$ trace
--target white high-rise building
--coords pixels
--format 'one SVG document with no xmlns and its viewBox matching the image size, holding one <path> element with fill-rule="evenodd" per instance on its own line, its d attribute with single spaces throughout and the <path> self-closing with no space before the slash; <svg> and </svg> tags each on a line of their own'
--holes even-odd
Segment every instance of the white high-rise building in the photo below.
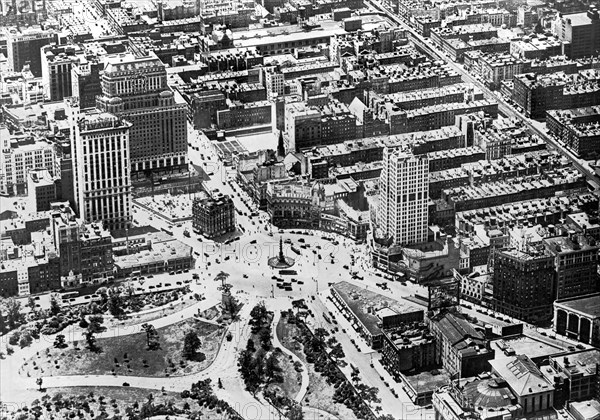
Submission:
<svg viewBox="0 0 600 420">
<path fill-rule="evenodd" d="M 429 167 L 427 155 L 415 156 L 409 149 L 401 147 L 386 147 L 383 152 L 383 167 L 380 179 L 380 187 L 379 206 L 377 210 L 377 226 L 379 230 L 378 235 L 385 238 L 393 238 L 394 244 L 403 245 L 426 242 L 428 234 L 428 211 Z"/>
<path fill-rule="evenodd" d="M 72 117 L 74 121 L 71 142 L 71 149 L 73 153 L 75 198 L 80 217 L 87 222 L 101 222 L 108 230 L 117 230 L 129 227 L 131 220 L 131 187 L 129 145 L 129 132 L 131 124 L 112 114 L 95 110 L 81 113 L 74 107 Z"/>
</svg>

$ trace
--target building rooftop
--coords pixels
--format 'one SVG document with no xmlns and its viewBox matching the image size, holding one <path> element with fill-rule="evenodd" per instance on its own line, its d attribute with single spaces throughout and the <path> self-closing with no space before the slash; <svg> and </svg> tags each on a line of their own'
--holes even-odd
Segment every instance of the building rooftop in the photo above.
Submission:
<svg viewBox="0 0 600 420">
<path fill-rule="evenodd" d="M 495 411 L 501 411 L 501 409 L 511 407 L 517 405 L 517 399 L 506 383 L 504 379 L 497 377 L 488 375 L 487 377 L 479 378 L 480 377 L 468 378 L 459 381 L 459 386 L 463 394 L 471 403 L 474 407 L 478 407 L 479 410 L 492 408 Z"/>
<path fill-rule="evenodd" d="M 507 382 L 510 387 L 519 397 L 538 393 L 540 392 L 553 390 L 553 386 L 547 382 L 542 373 L 529 357 L 525 355 L 518 355 L 510 358 L 491 360 L 490 363 L 495 371 Z"/>
<path fill-rule="evenodd" d="M 591 349 L 583 351 L 569 354 L 563 357 L 557 357 L 553 359 L 554 363 L 559 367 L 561 371 L 568 371 L 571 375 L 582 374 L 585 376 L 592 375 L 596 375 L 597 367 L 600 363 L 600 350 L 596 349 Z"/>
<path fill-rule="evenodd" d="M 484 336 L 480 331 L 476 330 L 470 322 L 460 316 L 448 312 L 444 312 L 431 319 L 432 322 L 438 324 L 438 327 L 454 348 L 464 356 L 474 355 L 481 353 L 486 353 L 489 351 L 485 346 L 486 341 Z"/>
<path fill-rule="evenodd" d="M 345 281 L 335 283 L 332 287 L 355 315 L 369 331 L 373 335 L 378 335 L 382 333 L 380 326 L 381 321 L 380 317 L 403 313 L 421 312 L 424 310 L 414 306 L 406 300 L 397 301 L 382 295 L 354 285 Z"/>
<path fill-rule="evenodd" d="M 532 359 L 542 359 L 551 356 L 555 356 L 564 353 L 565 349 L 555 345 L 550 344 L 546 341 L 539 340 L 531 336 L 525 335 L 518 335 L 516 336 L 505 337 L 491 341 L 491 347 L 496 350 L 495 354 L 496 358 L 505 358 L 506 356 L 519 355 L 526 355 Z"/>
<path fill-rule="evenodd" d="M 559 301 L 555 302 L 555 306 L 559 307 L 563 307 L 572 311 L 576 311 L 583 314 L 593 318 L 593 319 L 600 318 L 600 294 L 594 294 L 596 295 L 586 296 L 565 301 Z"/>
</svg>

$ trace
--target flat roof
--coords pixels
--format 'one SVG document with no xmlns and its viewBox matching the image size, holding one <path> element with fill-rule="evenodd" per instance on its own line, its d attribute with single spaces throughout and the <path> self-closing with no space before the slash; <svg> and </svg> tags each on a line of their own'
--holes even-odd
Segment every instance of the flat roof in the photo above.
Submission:
<svg viewBox="0 0 600 420">
<path fill-rule="evenodd" d="M 527 355 L 532 359 L 542 358 L 550 356 L 553 356 L 564 353 L 564 349 L 558 346 L 552 345 L 544 341 L 539 340 L 533 337 L 525 335 L 517 335 L 519 336 L 507 337 L 491 341 L 492 348 L 496 350 L 495 354 L 496 358 L 504 358 L 505 354 L 504 351 L 510 349 L 514 350 L 515 354 L 523 354 Z"/>
<path fill-rule="evenodd" d="M 596 294 L 587 297 L 583 297 L 566 301 L 560 302 L 555 302 L 555 306 L 561 307 L 582 313 L 583 313 L 594 318 L 600 318 L 600 294 Z"/>
<path fill-rule="evenodd" d="M 378 335 L 382 332 L 378 324 L 382 321 L 375 313 L 379 313 L 383 316 L 390 316 L 396 314 L 419 312 L 423 312 L 423 309 L 417 307 L 407 301 L 398 301 L 385 296 L 354 285 L 344 280 L 333 285 L 332 287 L 369 332 L 373 335 Z M 369 312 L 371 307 L 374 313 Z"/>
</svg>

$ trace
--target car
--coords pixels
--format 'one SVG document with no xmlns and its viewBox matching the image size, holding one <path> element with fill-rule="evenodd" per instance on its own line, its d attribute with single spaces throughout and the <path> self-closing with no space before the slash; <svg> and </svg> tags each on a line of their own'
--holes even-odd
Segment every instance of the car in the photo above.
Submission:
<svg viewBox="0 0 600 420">
<path fill-rule="evenodd" d="M 154 275 L 150 274 L 148 275 L 147 276 L 148 280 L 149 279 L 153 278 L 153 276 Z"/>
<path fill-rule="evenodd" d="M 154 286 L 150 285 L 152 286 L 147 287 L 151 290 L 155 289 L 155 286 Z"/>
<path fill-rule="evenodd" d="M 296 282 L 300 285 L 304 284 L 304 282 L 305 281 L 299 280 Z"/>
<path fill-rule="evenodd" d="M 300 238 L 299 237 L 298 242 L 305 243 L 305 239 L 304 238 Z"/>
<path fill-rule="evenodd" d="M 87 295 L 88 296 L 84 296 L 84 299 L 91 299 L 91 296 Z"/>
<path fill-rule="evenodd" d="M 169 271 L 169 275 L 175 275 L 175 271 L 171 271 L 170 273 Z"/>
<path fill-rule="evenodd" d="M 343 268 L 347 270 L 349 269 L 349 266 L 348 265 L 344 265 Z"/>
<path fill-rule="evenodd" d="M 189 269 L 184 269 L 183 271 L 184 273 L 188 273 L 189 271 Z"/>
<path fill-rule="evenodd" d="M 182 274 L 182 270 L 178 270 L 177 269 L 176 274 Z"/>
<path fill-rule="evenodd" d="M 244 273 L 243 278 L 248 278 L 248 276 L 249 275 L 245 274 Z"/>
<path fill-rule="evenodd" d="M 279 278 L 277 276 L 273 275 L 272 278 L 273 280 L 277 280 Z"/>
<path fill-rule="evenodd" d="M 169 283 L 165 283 L 165 287 L 169 287 L 172 285 Z M 180 283 L 179 281 L 178 283 Z"/>
</svg>

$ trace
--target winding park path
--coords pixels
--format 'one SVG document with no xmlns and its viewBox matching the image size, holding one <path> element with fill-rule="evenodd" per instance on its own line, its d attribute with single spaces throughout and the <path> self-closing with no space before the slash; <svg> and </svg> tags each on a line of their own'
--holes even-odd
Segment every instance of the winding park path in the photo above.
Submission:
<svg viewBox="0 0 600 420">
<path fill-rule="evenodd" d="M 280 341 L 276 333 L 278 324 L 281 317 L 281 311 L 275 311 L 274 314 L 272 327 L 273 335 L 273 347 L 279 347 L 282 351 L 282 352 L 292 357 L 293 360 L 302 364 L 303 368 L 301 374 L 302 380 L 300 389 L 298 393 L 294 399 L 296 402 L 301 403 L 305 396 L 307 392 L 309 384 L 309 377 L 307 368 L 299 357 L 291 351 L 284 346 Z"/>
<path fill-rule="evenodd" d="M 43 388 L 93 386 L 101 386 L 122 387 L 125 381 L 132 387 L 160 390 L 179 392 L 190 389 L 193 383 L 209 378 L 215 383 L 221 378 L 223 389 L 214 386 L 214 392 L 221 399 L 227 402 L 246 419 L 278 419 L 279 415 L 269 404 L 254 397 L 246 390 L 237 370 L 237 350 L 245 345 L 250 335 L 249 316 L 253 304 L 246 301 L 238 317 L 228 328 L 233 337 L 231 341 L 224 340 L 214 361 L 203 371 L 189 376 L 169 377 L 162 378 L 154 377 L 107 375 L 72 375 L 43 377 Z M 0 385 L 0 393 L 5 409 L 12 411 L 40 397 L 35 377 L 25 377 L 19 373 L 24 362 L 54 344 L 55 335 L 43 336 L 29 347 L 18 350 L 15 354 L 0 361 L 0 370 L 2 374 Z M 175 313 L 151 322 L 157 329 L 174 324 L 214 305 L 206 300 Z M 141 332 L 141 325 L 135 325 L 124 329 L 110 328 L 98 337 L 120 336 Z M 82 331 L 75 327 L 62 334 L 68 335 L 69 341 L 84 339 Z"/>
</svg>

